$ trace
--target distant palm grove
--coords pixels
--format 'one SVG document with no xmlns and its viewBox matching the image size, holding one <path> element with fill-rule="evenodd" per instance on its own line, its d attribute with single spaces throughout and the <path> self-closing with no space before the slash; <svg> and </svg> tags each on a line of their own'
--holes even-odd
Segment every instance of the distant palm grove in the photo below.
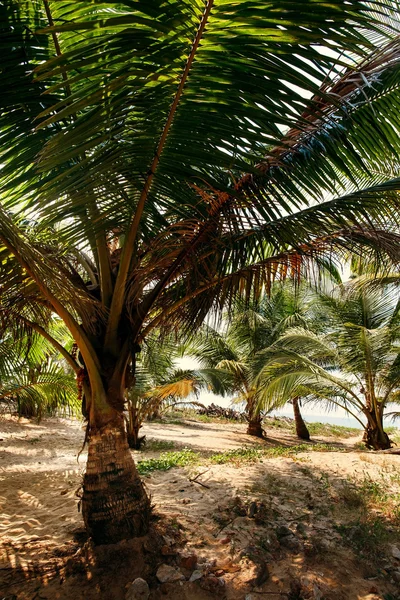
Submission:
<svg viewBox="0 0 400 600">
<path fill-rule="evenodd" d="M 249 434 L 262 435 L 263 414 L 291 400 L 299 422 L 299 401 L 343 406 L 363 424 L 365 445 L 378 451 L 392 446 L 382 419 L 398 399 L 400 378 L 398 277 L 400 254 L 399 210 L 400 90 L 400 2 L 393 0 L 268 1 L 196 0 L 90 2 L 5 0 L 0 7 L 1 48 L 0 154 L 0 399 L 28 417 L 64 409 L 83 414 L 87 424 L 88 462 L 83 482 L 82 513 L 87 531 L 96 543 L 106 544 L 141 535 L 148 530 L 151 506 L 128 446 L 140 447 L 140 423 L 174 397 L 183 401 L 203 388 L 236 395 L 245 405 Z M 178 372 L 174 363 L 177 347 L 199 360 L 199 370 Z"/>
</svg>

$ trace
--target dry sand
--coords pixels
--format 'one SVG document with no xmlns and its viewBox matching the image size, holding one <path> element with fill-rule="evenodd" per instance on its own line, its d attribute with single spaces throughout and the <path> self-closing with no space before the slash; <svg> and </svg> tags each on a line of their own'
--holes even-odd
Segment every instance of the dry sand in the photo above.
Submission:
<svg viewBox="0 0 400 600">
<path fill-rule="evenodd" d="M 298 581 L 303 593 L 292 598 L 368 600 L 400 599 L 389 573 L 383 574 L 374 563 L 362 561 L 344 544 L 334 525 L 352 521 L 356 515 L 340 503 L 340 489 L 347 478 L 391 481 L 393 474 L 399 473 L 400 457 L 372 454 L 353 450 L 354 439 L 336 441 L 338 452 L 305 452 L 289 458 L 268 458 L 259 463 L 247 464 L 237 467 L 229 464 L 186 467 L 154 472 L 144 480 L 162 523 L 166 523 L 167 545 L 171 545 L 171 552 L 165 550 L 167 563 L 180 550 L 196 553 L 200 561 L 215 563 L 225 581 L 225 593 L 228 600 L 243 599 L 252 592 L 251 598 L 289 598 L 290 585 Z M 126 545 L 124 567 L 102 562 L 99 553 L 85 555 L 88 563 L 97 555 L 98 566 L 66 569 L 65 564 L 78 556 L 83 557 L 82 544 L 85 539 L 78 507 L 79 489 L 86 458 L 85 451 L 78 457 L 84 435 L 83 425 L 77 421 L 62 419 L 46 419 L 39 423 L 2 417 L 0 423 L 0 533 L 2 541 L 2 559 L 0 574 L 0 598 L 28 600 L 57 598 L 74 600 L 98 598 L 116 600 L 124 599 L 126 584 L 141 573 L 137 547 Z M 202 423 L 191 421 L 183 425 L 165 424 L 146 425 L 143 430 L 147 437 L 202 451 L 220 451 L 253 446 L 291 445 L 299 443 L 291 435 L 270 429 L 267 441 L 255 440 L 246 436 L 244 425 L 220 423 Z M 201 600 L 216 597 L 216 593 L 203 590 L 198 584 L 153 587 L 151 598 Z M 300 549 L 283 547 L 276 539 L 275 529 L 283 525 L 290 528 L 300 541 Z M 253 503 L 262 503 L 265 518 L 262 524 L 236 511 L 237 505 L 247 508 Z M 268 580 L 258 588 L 253 578 L 260 569 L 260 551 L 265 552 L 269 573 Z M 141 459 L 157 456 L 153 451 L 133 454 Z M 204 472 L 199 479 L 206 487 L 189 480 Z"/>
</svg>

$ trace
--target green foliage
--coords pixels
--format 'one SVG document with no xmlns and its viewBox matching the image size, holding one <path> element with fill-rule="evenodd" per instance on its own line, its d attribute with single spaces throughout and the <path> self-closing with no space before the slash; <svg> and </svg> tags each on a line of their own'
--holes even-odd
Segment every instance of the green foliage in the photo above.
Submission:
<svg viewBox="0 0 400 600">
<path fill-rule="evenodd" d="M 156 452 L 170 450 L 174 449 L 175 445 L 175 442 L 171 440 L 167 440 L 147 439 L 146 437 L 145 448 L 146 452 Z"/>
<path fill-rule="evenodd" d="M 387 542 L 393 537 L 387 524 L 379 517 L 371 516 L 364 520 L 358 520 L 349 524 L 336 526 L 336 528 L 343 537 L 347 544 L 351 547 L 358 553 L 360 557 L 372 560 L 378 560 L 384 557 Z"/>
<path fill-rule="evenodd" d="M 78 400 L 77 387 L 74 375 L 54 348 L 47 340 L 34 333 L 16 329 L 13 336 L 9 331 L 0 342 L 0 403 L 6 404 L 20 416 L 41 418 L 42 416 L 59 414 L 68 415 L 77 415 L 80 411 L 80 404 Z M 65 343 L 65 331 L 54 323 L 52 330 L 53 335 Z"/>
<path fill-rule="evenodd" d="M 145 476 L 156 470 L 166 471 L 174 467 L 182 467 L 195 464 L 199 461 L 200 455 L 197 453 L 189 449 L 185 449 L 180 451 L 162 453 L 158 458 L 147 459 L 138 461 L 137 466 L 139 474 Z"/>
<path fill-rule="evenodd" d="M 337 276 L 337 260 L 351 251 L 384 263 L 398 257 L 398 233 L 387 230 L 399 208 L 400 181 L 394 169 L 400 150 L 400 65 L 398 0 L 355 0 L 260 2 L 181 0 L 135 2 L 7 1 L 0 6 L 0 27 L 2 35 L 0 130 L 0 257 L 1 329 L 30 321 L 47 329 L 52 312 L 59 315 L 78 344 L 87 374 L 86 393 L 92 404 L 91 417 L 101 422 L 113 413 L 107 390 L 122 389 L 127 364 L 135 360 L 136 346 L 159 328 L 195 332 L 210 310 L 219 311 L 240 296 L 258 297 L 276 278 L 328 271 Z M 236 377 L 247 370 L 236 362 Z M 71 356 L 72 369 L 80 369 Z"/>
<path fill-rule="evenodd" d="M 264 458 L 283 458 L 290 457 L 303 452 L 338 452 L 343 451 L 337 447 L 326 444 L 301 444 L 292 446 L 275 446 L 268 448 L 255 448 L 251 447 L 235 449 L 214 454 L 209 457 L 210 462 L 218 464 L 231 464 L 238 466 L 245 463 L 260 462 Z"/>
<path fill-rule="evenodd" d="M 343 438 L 349 438 L 357 436 L 361 433 L 361 429 L 338 425 L 334 424 L 314 422 L 308 422 L 307 420 L 306 424 L 309 431 L 312 436 L 321 436 Z M 295 424 L 293 420 L 280 419 L 279 417 L 266 417 L 264 423 L 268 428 L 285 430 L 295 434 Z M 387 433 L 392 433 L 392 428 L 386 428 Z"/>
<path fill-rule="evenodd" d="M 333 407 L 340 406 L 361 422 L 358 413 L 370 419 L 370 430 L 377 430 L 382 426 L 385 407 L 388 402 L 395 400 L 397 390 L 400 384 L 399 355 L 397 343 L 399 336 L 399 318 L 398 305 L 390 289 L 362 289 L 349 285 L 334 290 L 331 294 L 319 293 L 316 297 L 321 314 L 325 316 L 325 333 L 318 335 L 303 328 L 294 328 L 282 336 L 273 347 L 261 354 L 266 364 L 259 374 L 259 401 L 262 406 L 282 404 L 294 396 L 302 396 L 308 401 Z M 383 434 L 379 443 L 385 443 Z"/>
<path fill-rule="evenodd" d="M 335 437 L 340 438 L 349 438 L 354 437 L 361 434 L 361 429 L 344 426 L 328 424 L 328 423 L 307 422 L 307 427 L 311 435 L 318 435 Z"/>
<path fill-rule="evenodd" d="M 263 454 L 262 450 L 254 448 L 239 448 L 237 449 L 231 450 L 218 453 L 212 455 L 209 460 L 213 463 L 220 464 L 232 464 L 236 466 L 240 466 L 241 464 L 246 463 L 259 462 L 262 458 Z"/>
</svg>

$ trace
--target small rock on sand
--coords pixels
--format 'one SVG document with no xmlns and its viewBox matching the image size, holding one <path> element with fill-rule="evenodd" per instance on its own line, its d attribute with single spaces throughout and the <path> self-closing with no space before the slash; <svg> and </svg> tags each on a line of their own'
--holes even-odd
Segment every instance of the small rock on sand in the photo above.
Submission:
<svg viewBox="0 0 400 600">
<path fill-rule="evenodd" d="M 133 581 L 128 590 L 125 597 L 125 600 L 148 600 L 150 593 L 149 586 L 145 580 L 141 578 L 138 578 Z"/>
<path fill-rule="evenodd" d="M 400 560 L 400 551 L 398 547 L 394 546 L 392 546 L 392 556 L 397 559 Z"/>
<path fill-rule="evenodd" d="M 181 581 L 185 579 L 184 575 L 177 569 L 169 565 L 163 564 L 157 569 L 156 576 L 160 583 L 169 583 L 174 582 Z"/>
</svg>

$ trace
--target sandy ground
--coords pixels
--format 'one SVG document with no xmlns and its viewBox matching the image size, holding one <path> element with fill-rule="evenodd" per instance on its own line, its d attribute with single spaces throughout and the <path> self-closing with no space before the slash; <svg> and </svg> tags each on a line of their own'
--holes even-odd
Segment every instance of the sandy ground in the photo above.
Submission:
<svg viewBox="0 0 400 600">
<path fill-rule="evenodd" d="M 340 488 L 350 478 L 390 482 L 399 471 L 400 457 L 358 452 L 352 446 L 358 439 L 337 440 L 315 439 L 337 444 L 338 452 L 305 452 L 289 458 L 268 458 L 259 463 L 241 465 L 205 465 L 154 472 L 144 480 L 161 521 L 168 523 L 170 534 L 166 536 L 165 562 L 174 562 L 182 549 L 196 554 L 199 563 L 211 565 L 212 574 L 220 568 L 221 589 L 205 589 L 196 583 L 152 588 L 151 598 L 203 600 L 221 595 L 229 600 L 264 598 L 314 598 L 318 600 L 399 600 L 400 583 L 394 584 L 389 571 L 385 572 L 372 561 L 359 561 L 353 551 L 344 546 L 335 526 L 352 522 L 357 515 L 340 502 Z M 85 537 L 78 508 L 80 485 L 86 460 L 85 451 L 78 457 L 84 435 L 83 425 L 77 421 L 61 419 L 47 419 L 39 423 L 2 417 L 0 423 L 0 535 L 2 542 L 2 562 L 0 568 L 0 598 L 10 600 L 103 598 L 113 600 L 124 599 L 126 584 L 133 579 L 133 571 L 112 572 L 113 585 L 104 577 L 100 568 L 82 573 L 65 571 L 65 559 L 80 555 Z M 189 421 L 185 425 L 151 424 L 142 428 L 147 438 L 174 442 L 177 447 L 186 447 L 201 451 L 220 451 L 253 446 L 291 445 L 299 443 L 293 436 L 274 430 L 269 430 L 267 441 L 254 440 L 246 435 L 244 425 Z M 280 542 L 275 531 L 282 526 L 293 531 L 294 543 L 288 548 Z M 252 503 L 262 515 L 258 521 L 248 516 Z M 260 586 L 257 577 L 265 566 L 270 575 Z M 154 452 L 134 453 L 136 460 L 156 456 Z M 202 473 L 198 480 L 204 485 L 189 480 Z M 392 570 L 398 566 L 393 558 Z"/>
</svg>

